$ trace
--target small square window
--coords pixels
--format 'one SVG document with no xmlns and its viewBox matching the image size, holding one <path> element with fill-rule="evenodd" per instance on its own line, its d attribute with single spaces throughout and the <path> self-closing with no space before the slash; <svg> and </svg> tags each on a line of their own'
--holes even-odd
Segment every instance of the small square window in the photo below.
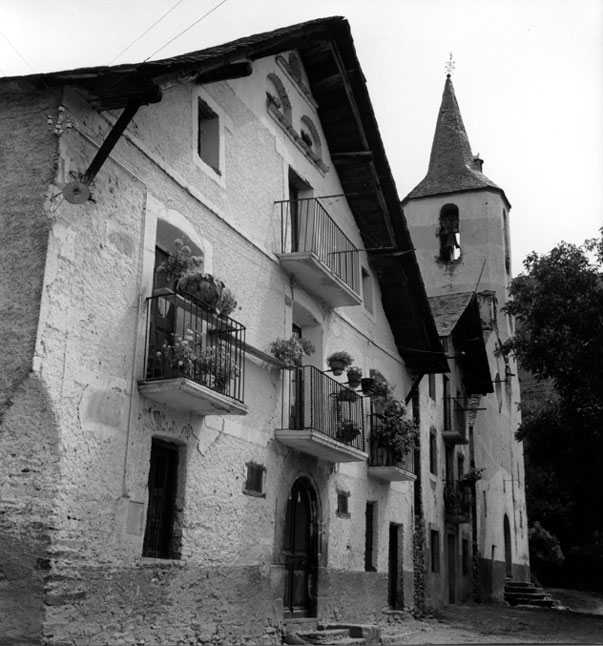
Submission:
<svg viewBox="0 0 603 646">
<path fill-rule="evenodd" d="M 342 517 L 349 518 L 350 516 L 349 510 L 348 501 L 350 495 L 349 492 L 337 491 L 337 508 L 336 512 L 337 516 Z"/>
<path fill-rule="evenodd" d="M 246 483 L 245 484 L 244 493 L 248 495 L 265 497 L 264 488 L 264 477 L 266 469 L 263 465 L 252 462 L 248 462 L 246 465 L 247 469 Z"/>
</svg>

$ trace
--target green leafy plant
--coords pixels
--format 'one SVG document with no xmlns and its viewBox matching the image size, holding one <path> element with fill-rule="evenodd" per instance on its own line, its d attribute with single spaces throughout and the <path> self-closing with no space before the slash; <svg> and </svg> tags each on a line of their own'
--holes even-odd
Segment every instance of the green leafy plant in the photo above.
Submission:
<svg viewBox="0 0 603 646">
<path fill-rule="evenodd" d="M 218 390 L 224 392 L 232 379 L 239 376 L 240 371 L 226 344 L 222 341 L 212 346 L 204 345 L 201 336 L 197 330 L 188 329 L 183 336 L 176 334 L 172 334 L 172 343 L 164 341 L 161 350 L 157 352 L 155 357 L 157 362 L 164 367 L 168 367 L 176 373 Z"/>
<path fill-rule="evenodd" d="M 311 342 L 294 334 L 290 338 L 286 339 L 282 338 L 278 338 L 269 344 L 269 352 L 289 366 L 300 366 L 304 355 L 309 356 L 315 352 L 315 347 Z"/>
<path fill-rule="evenodd" d="M 354 441 L 361 432 L 360 426 L 354 420 L 348 419 L 343 419 L 337 424 L 336 439 L 338 440 L 347 443 Z"/>
<path fill-rule="evenodd" d="M 347 351 L 337 351 L 332 353 L 327 357 L 326 361 L 335 376 L 340 376 L 348 366 L 351 366 L 354 360 L 352 356 Z"/>
<path fill-rule="evenodd" d="M 183 243 L 182 239 L 178 238 L 173 241 L 173 250 L 166 259 L 158 266 L 157 271 L 165 274 L 169 283 L 173 285 L 178 292 L 191 295 L 202 301 L 222 316 L 228 316 L 237 308 L 237 302 L 234 295 L 221 279 L 203 271 L 204 263 L 204 256 L 193 256 L 191 248 Z"/>
<path fill-rule="evenodd" d="M 190 271 L 202 270 L 204 261 L 203 256 L 193 256 L 191 248 L 187 245 L 185 245 L 182 239 L 176 238 L 173 243 L 173 249 L 165 260 L 157 267 L 157 271 L 165 274 L 168 281 L 175 284 L 183 276 Z"/>
<path fill-rule="evenodd" d="M 485 470 L 484 468 L 480 468 L 472 467 L 469 471 L 464 474 L 461 479 L 462 482 L 469 485 L 473 484 L 482 478 L 482 475 Z"/>
<path fill-rule="evenodd" d="M 370 437 L 377 447 L 385 448 L 392 451 L 395 462 L 401 462 L 403 457 L 412 451 L 416 447 L 418 439 L 418 431 L 416 423 L 406 414 L 406 410 L 403 404 L 395 399 L 387 404 L 383 414 L 376 415 Z"/>
<path fill-rule="evenodd" d="M 371 369 L 369 374 L 373 381 L 370 397 L 373 403 L 379 403 L 384 406 L 393 400 L 393 393 L 394 389 L 383 375 L 378 369 Z"/>
</svg>

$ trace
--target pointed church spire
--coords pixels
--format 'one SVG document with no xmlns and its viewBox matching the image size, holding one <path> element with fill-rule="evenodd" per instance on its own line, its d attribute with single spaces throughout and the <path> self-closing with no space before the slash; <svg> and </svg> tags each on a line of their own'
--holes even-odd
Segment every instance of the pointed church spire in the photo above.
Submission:
<svg viewBox="0 0 603 646">
<path fill-rule="evenodd" d="M 406 199 L 443 193 L 490 188 L 502 190 L 481 172 L 482 160 L 472 154 L 469 141 L 455 95 L 450 73 L 447 73 L 446 80 L 434 136 L 427 175 L 409 194 Z"/>
</svg>

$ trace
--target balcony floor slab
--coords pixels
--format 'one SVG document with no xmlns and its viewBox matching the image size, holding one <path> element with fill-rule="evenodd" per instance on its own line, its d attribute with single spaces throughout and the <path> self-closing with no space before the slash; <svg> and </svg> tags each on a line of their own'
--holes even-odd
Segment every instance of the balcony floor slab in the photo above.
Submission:
<svg viewBox="0 0 603 646">
<path fill-rule="evenodd" d="M 368 475 L 371 477 L 390 482 L 395 481 L 412 481 L 416 480 L 416 475 L 398 466 L 369 466 L 368 471 Z"/>
<path fill-rule="evenodd" d="M 333 307 L 358 305 L 362 304 L 362 298 L 342 280 L 313 252 L 292 252 L 294 253 L 279 254 L 280 263 L 286 272 L 294 276 L 302 287 L 315 296 L 323 300 Z"/>
<path fill-rule="evenodd" d="M 244 415 L 248 413 L 248 408 L 242 403 L 228 396 L 211 389 L 187 378 L 179 378 L 149 381 L 140 381 L 138 387 L 141 394 L 157 402 L 179 411 L 193 413 L 199 415 Z"/>
<path fill-rule="evenodd" d="M 286 445 L 324 460 L 335 463 L 350 462 L 363 462 L 368 458 L 368 454 L 356 448 L 340 442 L 318 431 L 311 429 L 292 430 L 290 429 L 276 429 L 275 436 L 277 440 Z"/>
</svg>

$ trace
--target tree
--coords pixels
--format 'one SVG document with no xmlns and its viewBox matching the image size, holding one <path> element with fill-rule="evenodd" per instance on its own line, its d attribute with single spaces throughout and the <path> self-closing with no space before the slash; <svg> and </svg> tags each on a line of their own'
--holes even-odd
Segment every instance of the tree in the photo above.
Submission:
<svg viewBox="0 0 603 646">
<path fill-rule="evenodd" d="M 539 522 L 558 537 L 566 557 L 565 572 L 575 572 L 581 580 L 590 575 L 593 583 L 603 580 L 603 554 L 593 549 L 603 535 L 603 231 L 602 236 L 578 246 L 562 242 L 546 255 L 531 253 L 524 262 L 525 272 L 513 280 L 510 287 L 511 300 L 505 310 L 514 316 L 517 323 L 515 335 L 501 347 L 503 352 L 514 354 L 522 368 L 530 372 L 539 380 L 549 380 L 552 385 L 552 394 L 528 408 L 522 405 L 523 421 L 516 436 L 525 441 L 528 512 L 532 522 Z"/>
</svg>

